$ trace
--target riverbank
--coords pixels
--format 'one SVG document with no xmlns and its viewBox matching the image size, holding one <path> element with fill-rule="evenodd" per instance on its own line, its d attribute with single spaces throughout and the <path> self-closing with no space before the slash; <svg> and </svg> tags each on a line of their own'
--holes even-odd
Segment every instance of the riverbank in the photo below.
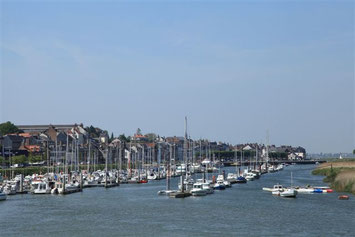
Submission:
<svg viewBox="0 0 355 237">
<path fill-rule="evenodd" d="M 348 160 L 346 161 L 336 161 L 324 163 L 320 165 L 314 170 L 312 172 L 313 175 L 322 175 L 326 176 L 323 181 L 331 184 L 329 185 L 338 192 L 346 192 L 351 193 L 355 195 L 355 160 Z"/>
</svg>

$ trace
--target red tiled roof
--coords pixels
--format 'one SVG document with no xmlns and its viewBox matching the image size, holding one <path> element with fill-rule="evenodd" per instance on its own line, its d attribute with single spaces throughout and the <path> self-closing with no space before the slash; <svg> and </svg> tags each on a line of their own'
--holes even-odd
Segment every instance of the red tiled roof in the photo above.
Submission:
<svg viewBox="0 0 355 237">
<path fill-rule="evenodd" d="M 137 138 L 145 138 L 145 136 L 140 134 L 135 134 L 134 137 Z"/>
<path fill-rule="evenodd" d="M 27 145 L 23 147 L 25 148 L 25 149 L 29 151 L 40 151 L 40 146 L 38 145 Z"/>
<path fill-rule="evenodd" d="M 29 133 L 20 133 L 19 136 L 26 137 L 27 138 L 31 137 L 31 134 Z"/>
</svg>

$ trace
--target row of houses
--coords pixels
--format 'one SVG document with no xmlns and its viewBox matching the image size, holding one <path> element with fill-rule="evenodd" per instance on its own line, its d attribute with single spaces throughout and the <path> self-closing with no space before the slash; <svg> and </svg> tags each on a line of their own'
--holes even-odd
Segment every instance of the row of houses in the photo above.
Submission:
<svg viewBox="0 0 355 237">
<path fill-rule="evenodd" d="M 239 151 L 249 151 L 254 153 L 259 152 L 260 157 L 267 157 L 265 156 L 273 157 L 281 159 L 296 160 L 303 160 L 307 159 L 306 153 L 306 149 L 302 147 L 299 146 L 295 147 L 288 145 L 283 145 L 279 146 L 273 145 L 266 146 L 265 144 L 252 143 L 249 143 L 245 144 L 239 144 L 234 146 L 234 150 Z"/>
<path fill-rule="evenodd" d="M 261 157 L 266 157 L 266 146 L 262 144 L 239 144 L 234 146 L 226 143 L 204 140 L 203 139 L 195 141 L 191 139 L 187 139 L 186 147 L 184 147 L 185 137 L 177 136 L 162 137 L 151 133 L 143 135 L 140 129 L 131 137 L 127 140 L 116 138 L 109 138 L 108 132 L 98 128 L 86 127 L 82 124 L 56 125 L 48 124 L 50 125 L 16 125 L 23 132 L 15 134 L 8 134 L 0 138 L 1 148 L 1 156 L 6 157 L 18 155 L 22 154 L 27 156 L 31 154 L 43 156 L 49 162 L 63 162 L 65 158 L 71 161 L 89 162 L 94 155 L 96 162 L 101 163 L 105 160 L 103 150 L 109 150 L 109 158 L 111 162 L 116 162 L 120 158 L 125 162 L 140 159 L 148 160 L 153 163 L 165 162 L 170 159 L 170 153 L 173 153 L 173 159 L 177 161 L 184 161 L 184 150 L 186 149 L 186 156 L 197 161 L 207 157 L 211 158 L 211 151 L 216 152 L 231 152 L 240 151 L 249 152 L 258 150 Z M 304 148 L 300 147 L 283 146 L 277 147 L 271 144 L 268 148 L 269 153 L 287 154 L 287 158 L 293 160 L 306 158 L 306 152 Z"/>
</svg>

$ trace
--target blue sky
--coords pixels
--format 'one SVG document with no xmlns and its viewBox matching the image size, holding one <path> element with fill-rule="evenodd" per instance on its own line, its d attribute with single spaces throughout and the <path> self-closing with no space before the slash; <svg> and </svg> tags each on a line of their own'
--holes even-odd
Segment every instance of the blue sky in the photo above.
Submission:
<svg viewBox="0 0 355 237">
<path fill-rule="evenodd" d="M 138 127 L 145 133 L 155 132 L 164 136 L 183 134 L 185 114 L 189 120 L 189 132 L 193 138 L 205 138 L 233 143 L 252 142 L 265 142 L 266 130 L 270 130 L 270 143 L 303 146 L 310 152 L 351 152 L 354 147 L 354 1 L 209 1 L 205 4 L 201 1 L 132 1 L 1 1 L 1 100 L 0 121 L 10 120 L 16 124 L 83 123 L 87 125 L 93 124 L 116 134 L 133 134 Z"/>
</svg>

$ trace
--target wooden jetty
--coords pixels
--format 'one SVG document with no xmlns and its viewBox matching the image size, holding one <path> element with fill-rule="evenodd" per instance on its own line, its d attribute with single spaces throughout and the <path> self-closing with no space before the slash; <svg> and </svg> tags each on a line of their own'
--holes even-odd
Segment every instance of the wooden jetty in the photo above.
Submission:
<svg viewBox="0 0 355 237">
<path fill-rule="evenodd" d="M 187 192 L 183 192 L 179 191 L 179 192 L 170 193 L 169 196 L 169 197 L 178 198 L 183 198 L 191 196 L 191 193 Z"/>
</svg>

